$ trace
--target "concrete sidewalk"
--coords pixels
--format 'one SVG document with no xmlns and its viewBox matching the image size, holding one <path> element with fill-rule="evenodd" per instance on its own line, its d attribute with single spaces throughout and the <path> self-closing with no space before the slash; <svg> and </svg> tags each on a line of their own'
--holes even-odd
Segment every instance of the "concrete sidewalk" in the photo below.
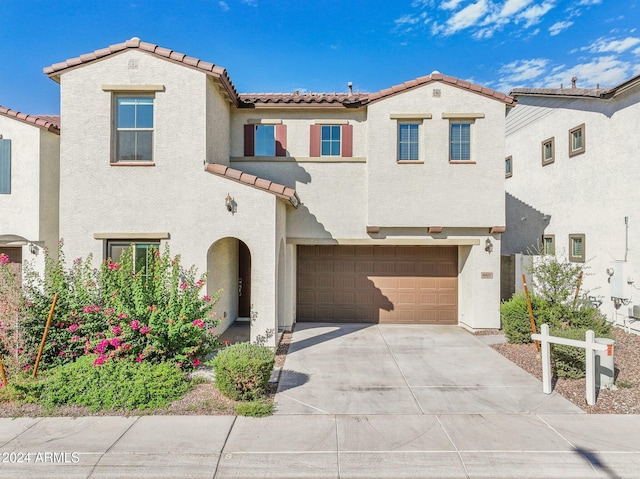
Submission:
<svg viewBox="0 0 640 479">
<path fill-rule="evenodd" d="M 588 415 L 559 395 L 543 395 L 541 383 L 488 347 L 476 337 L 457 327 L 303 324 L 297 326 L 281 378 L 274 416 L 262 419 L 226 416 L 164 416 L 0 419 L 0 478 L 299 478 L 524 478 L 533 479 L 640 478 L 640 416 Z"/>
<path fill-rule="evenodd" d="M 0 478 L 323 478 L 563 478 L 640 478 L 640 416 L 558 415 L 422 415 L 282 415 L 262 419 L 222 416 L 169 416 L 0 419 Z"/>
</svg>

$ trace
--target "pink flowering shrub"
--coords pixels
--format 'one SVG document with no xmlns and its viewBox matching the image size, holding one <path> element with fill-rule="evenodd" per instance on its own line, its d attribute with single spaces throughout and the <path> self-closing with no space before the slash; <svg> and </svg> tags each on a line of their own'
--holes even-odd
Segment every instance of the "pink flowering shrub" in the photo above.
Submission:
<svg viewBox="0 0 640 479">
<path fill-rule="evenodd" d="M 97 355 L 92 363 L 97 367 L 114 358 L 120 358 L 136 362 L 157 362 L 173 361 L 188 369 L 199 365 L 202 358 L 214 348 L 215 337 L 211 332 L 216 323 L 211 312 L 216 300 L 201 294 L 205 284 L 205 277 L 196 278 L 195 268 L 185 269 L 181 266 L 179 257 L 171 257 L 167 247 L 163 254 L 156 250 L 150 251 L 144 268 L 135 268 L 132 249 L 127 250 L 117 263 L 108 258 L 97 271 L 91 267 L 92 258 L 75 260 L 70 268 L 66 267 L 61 243 L 56 261 L 47 253 L 45 279 L 32 275 L 29 279 L 26 291 L 28 302 L 25 324 L 28 335 L 29 351 L 37 351 L 53 296 L 59 291 L 59 297 L 41 363 L 43 367 L 53 367 L 72 362 L 84 355 Z"/>
</svg>

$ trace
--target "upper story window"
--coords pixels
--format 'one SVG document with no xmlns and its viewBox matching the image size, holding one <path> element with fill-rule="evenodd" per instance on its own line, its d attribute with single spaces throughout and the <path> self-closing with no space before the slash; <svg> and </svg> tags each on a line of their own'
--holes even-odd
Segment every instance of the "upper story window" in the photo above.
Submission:
<svg viewBox="0 0 640 479">
<path fill-rule="evenodd" d="M 471 122 L 467 121 L 451 121 L 450 126 L 450 148 L 449 161 L 471 161 Z"/>
<path fill-rule="evenodd" d="M 555 255 L 555 235 L 543 235 L 542 242 L 542 253 L 546 255 Z"/>
<path fill-rule="evenodd" d="M 419 123 L 408 123 L 400 122 L 398 125 L 398 161 L 415 161 L 419 160 Z"/>
<path fill-rule="evenodd" d="M 555 160 L 555 141 L 554 137 L 552 137 L 542 142 L 542 165 L 544 166 L 553 163 Z"/>
<path fill-rule="evenodd" d="M 310 125 L 310 157 L 352 157 L 353 127 L 344 121 L 317 120 L 315 124 Z"/>
<path fill-rule="evenodd" d="M 341 127 L 337 125 L 321 125 L 321 156 L 341 156 Z"/>
<path fill-rule="evenodd" d="M 286 156 L 286 125 L 279 123 L 260 123 L 254 123 L 246 124 L 244 132 L 244 156 Z"/>
<path fill-rule="evenodd" d="M 585 125 L 583 124 L 575 128 L 574 128 L 569 131 L 569 155 L 570 157 L 581 154 L 585 152 Z"/>
<path fill-rule="evenodd" d="M 150 96 L 116 95 L 115 130 L 115 151 L 114 162 L 153 162 L 154 103 L 154 98 Z"/>
<path fill-rule="evenodd" d="M 585 241 L 586 239 L 584 234 L 569 234 L 569 261 L 576 262 L 585 262 Z"/>
<path fill-rule="evenodd" d="M 11 194 L 11 139 L 0 139 L 0 194 Z"/>
<path fill-rule="evenodd" d="M 512 156 L 508 156 L 510 157 L 505 158 L 505 178 L 509 178 L 513 176 L 513 161 Z"/>
</svg>

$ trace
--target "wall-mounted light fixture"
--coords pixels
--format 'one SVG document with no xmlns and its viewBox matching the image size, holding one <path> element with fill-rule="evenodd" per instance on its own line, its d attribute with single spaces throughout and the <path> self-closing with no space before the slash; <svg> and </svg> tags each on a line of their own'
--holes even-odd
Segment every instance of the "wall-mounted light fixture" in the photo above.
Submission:
<svg viewBox="0 0 640 479">
<path fill-rule="evenodd" d="M 493 250 L 493 243 L 492 243 L 490 238 L 487 238 L 485 242 L 485 248 L 484 248 L 486 252 L 491 253 Z"/>
<path fill-rule="evenodd" d="M 225 199 L 225 205 L 227 209 L 229 212 L 233 212 L 233 198 L 231 197 L 229 193 L 228 193 Z"/>
<path fill-rule="evenodd" d="M 36 255 L 38 254 L 38 246 L 33 243 L 29 243 L 29 250 L 31 254 L 35 256 Z"/>
</svg>

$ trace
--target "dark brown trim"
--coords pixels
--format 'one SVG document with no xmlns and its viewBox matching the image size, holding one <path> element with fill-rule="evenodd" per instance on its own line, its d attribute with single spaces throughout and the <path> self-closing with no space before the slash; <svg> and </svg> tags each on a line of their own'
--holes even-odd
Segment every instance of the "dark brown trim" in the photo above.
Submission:
<svg viewBox="0 0 640 479">
<path fill-rule="evenodd" d="M 545 166 L 554 162 L 555 160 L 555 137 L 551 137 L 541 142 L 541 156 L 542 166 Z M 545 145 L 551 143 L 551 157 L 545 160 Z"/>
<path fill-rule="evenodd" d="M 542 254 L 555 255 L 556 245 L 555 239 L 555 235 L 551 234 L 546 234 L 542 236 Z M 551 240 L 551 247 L 552 251 L 547 251 L 545 240 L 547 240 L 547 239 Z"/>
<path fill-rule="evenodd" d="M 511 178 L 513 175 L 513 157 L 509 156 L 505 158 L 505 178 Z"/>
<path fill-rule="evenodd" d="M 586 234 L 569 234 L 569 261 L 574 262 L 584 263 L 586 259 Z M 573 254 L 573 242 L 578 239 L 582 241 L 582 255 L 578 256 Z"/>
</svg>

